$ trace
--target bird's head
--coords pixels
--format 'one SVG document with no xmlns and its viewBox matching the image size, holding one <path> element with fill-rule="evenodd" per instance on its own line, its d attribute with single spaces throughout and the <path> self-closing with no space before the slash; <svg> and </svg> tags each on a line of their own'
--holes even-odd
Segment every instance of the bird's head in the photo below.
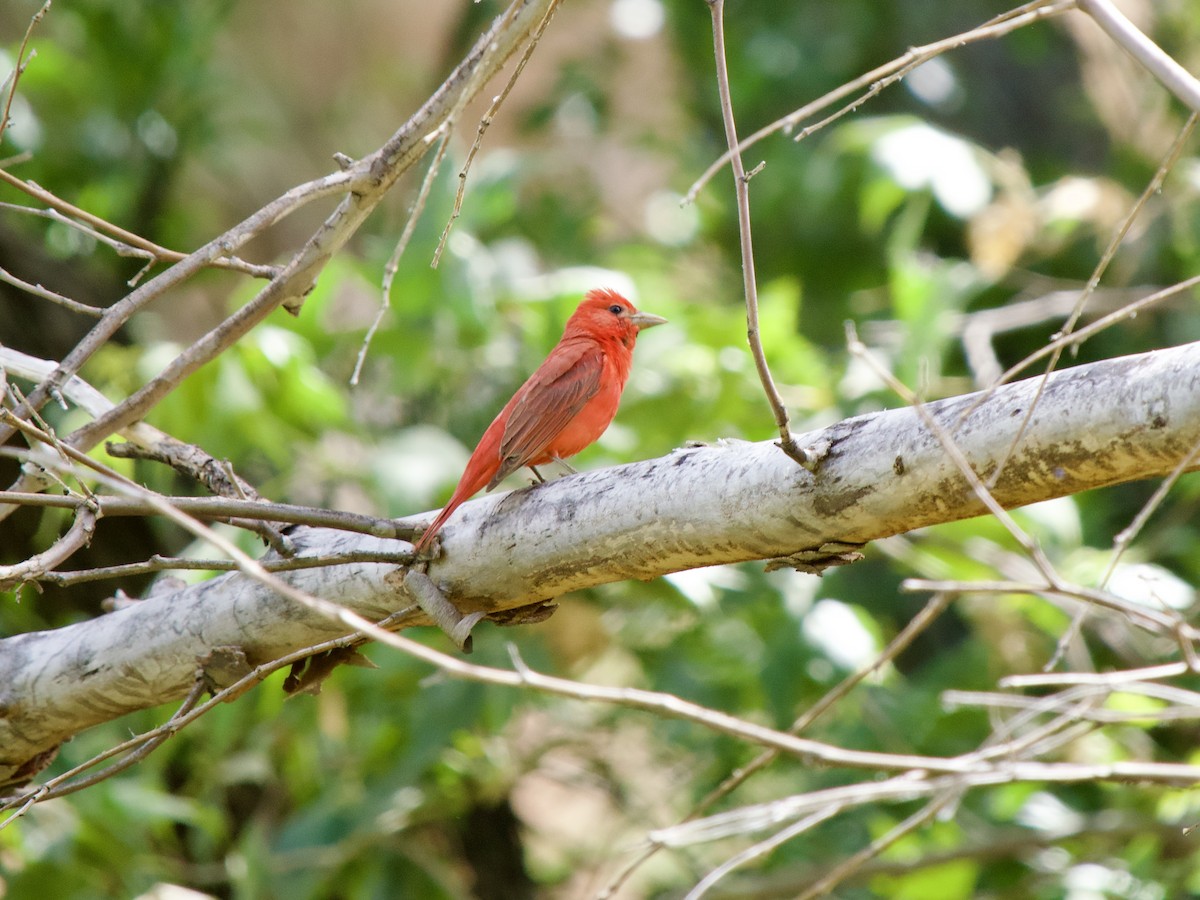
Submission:
<svg viewBox="0 0 1200 900">
<path fill-rule="evenodd" d="M 612 289 L 594 289 L 589 292 L 568 321 L 564 335 L 585 334 L 593 337 L 619 340 L 627 346 L 632 347 L 640 330 L 667 323 L 665 318 L 637 310 L 631 302 Z"/>
</svg>

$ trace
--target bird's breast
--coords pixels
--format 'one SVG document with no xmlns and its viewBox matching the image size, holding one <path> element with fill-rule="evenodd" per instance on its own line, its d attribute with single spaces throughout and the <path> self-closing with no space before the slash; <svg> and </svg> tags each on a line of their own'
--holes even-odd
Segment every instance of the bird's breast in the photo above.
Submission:
<svg viewBox="0 0 1200 900">
<path fill-rule="evenodd" d="M 615 416 L 625 380 L 618 377 L 613 377 L 603 377 L 597 392 L 566 425 L 547 446 L 545 462 L 555 457 L 562 459 L 575 455 L 597 440 L 607 428 Z"/>
</svg>

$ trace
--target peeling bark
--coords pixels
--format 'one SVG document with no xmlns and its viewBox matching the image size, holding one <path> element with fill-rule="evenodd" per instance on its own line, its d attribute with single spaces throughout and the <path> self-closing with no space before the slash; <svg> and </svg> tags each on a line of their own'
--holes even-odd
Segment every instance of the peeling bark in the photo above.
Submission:
<svg viewBox="0 0 1200 900">
<path fill-rule="evenodd" d="M 732 441 L 680 450 L 662 458 L 564 478 L 549 484 L 476 500 L 461 507 L 443 533 L 443 556 L 429 564 L 429 576 L 461 611 L 494 613 L 538 603 L 578 589 L 630 578 L 645 579 L 700 566 L 785 557 L 838 544 L 851 545 L 979 514 L 983 506 L 914 410 L 903 408 L 854 418 L 798 438 L 804 447 L 828 440 L 831 449 L 815 474 L 797 465 L 773 444 Z M 193 685 L 199 662 L 216 647 L 238 647 L 251 667 L 343 632 L 342 627 L 234 572 L 196 586 L 160 594 L 89 622 L 0 640 L 0 783 L 75 733 L 129 712 L 181 698 Z M 1009 508 L 1132 480 L 1167 475 L 1193 453 L 1200 441 L 1200 344 L 1189 345 L 1065 370 L 1051 377 L 1020 445 L 1000 475 L 992 494 Z M 927 406 L 983 477 L 991 475 L 1019 428 L 1038 387 L 1037 379 L 1002 387 L 986 398 L 976 393 Z M 298 588 L 376 619 L 414 604 L 389 564 L 357 564 L 289 572 L 281 576 Z M 326 529 L 299 528 L 290 534 L 302 554 L 324 554 L 354 550 L 407 549 L 405 543 Z"/>
</svg>

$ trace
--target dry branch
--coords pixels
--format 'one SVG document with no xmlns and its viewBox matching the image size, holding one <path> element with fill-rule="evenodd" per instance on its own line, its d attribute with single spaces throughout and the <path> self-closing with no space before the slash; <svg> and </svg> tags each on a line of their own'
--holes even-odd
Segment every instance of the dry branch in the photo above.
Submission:
<svg viewBox="0 0 1200 900">
<path fill-rule="evenodd" d="M 130 317 L 219 258 L 225 257 L 273 224 L 316 199 L 342 194 L 342 201 L 299 251 L 256 297 L 184 351 L 166 369 L 126 399 L 64 439 L 70 445 L 84 451 L 140 419 L 195 370 L 225 350 L 280 306 L 295 313 L 328 261 L 346 244 L 390 189 L 429 150 L 429 136 L 441 131 L 527 40 L 552 4 L 552 0 L 516 0 L 478 41 L 457 68 L 419 110 L 375 152 L 344 169 L 292 189 L 109 307 L 102 319 L 15 411 L 22 417 L 41 408 Z M 14 431 L 0 426 L 0 443 L 6 441 Z M 23 480 L 13 487 L 19 491 L 36 486 Z"/>
<path fill-rule="evenodd" d="M 980 513 L 983 506 L 914 409 L 904 408 L 850 419 L 803 438 L 807 445 L 828 441 L 833 449 L 815 477 L 779 453 L 775 444 L 734 442 L 683 449 L 663 458 L 571 477 L 464 505 L 444 534 L 444 557 L 429 565 L 431 579 L 464 612 L 496 613 L 599 584 L 632 578 L 647 579 L 698 566 L 783 557 L 836 542 L 863 542 Z M 94 621 L 0 640 L 0 781 L 39 754 L 86 727 L 183 696 L 192 686 L 196 661 L 215 646 L 240 646 L 253 666 L 347 630 L 241 574 L 234 574 L 144 601 Z M 1200 343 L 1063 370 L 1051 376 L 1022 442 L 994 486 L 993 497 L 1009 508 L 1117 483 L 1168 475 L 1200 440 Z M 927 406 L 983 478 L 991 474 L 1037 388 L 1036 380 L 1001 387 L 981 403 L 979 394 L 953 398 Z M 358 564 L 285 573 L 283 579 L 297 588 L 376 620 L 413 604 L 388 577 L 394 565 Z M 307 555 L 408 549 L 403 542 L 302 527 L 292 537 Z M 403 624 L 420 624 L 425 620 L 413 610 Z"/>
</svg>

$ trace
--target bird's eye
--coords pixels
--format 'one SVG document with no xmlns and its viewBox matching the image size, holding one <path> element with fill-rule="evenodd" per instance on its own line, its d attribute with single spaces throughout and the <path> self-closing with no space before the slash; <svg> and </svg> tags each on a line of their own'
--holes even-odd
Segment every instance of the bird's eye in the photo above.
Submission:
<svg viewBox="0 0 1200 900">
<path fill-rule="evenodd" d="M 608 307 L 608 311 L 616 315 L 620 315 L 625 311 L 623 306 L 618 304 L 614 304 Z"/>
</svg>

